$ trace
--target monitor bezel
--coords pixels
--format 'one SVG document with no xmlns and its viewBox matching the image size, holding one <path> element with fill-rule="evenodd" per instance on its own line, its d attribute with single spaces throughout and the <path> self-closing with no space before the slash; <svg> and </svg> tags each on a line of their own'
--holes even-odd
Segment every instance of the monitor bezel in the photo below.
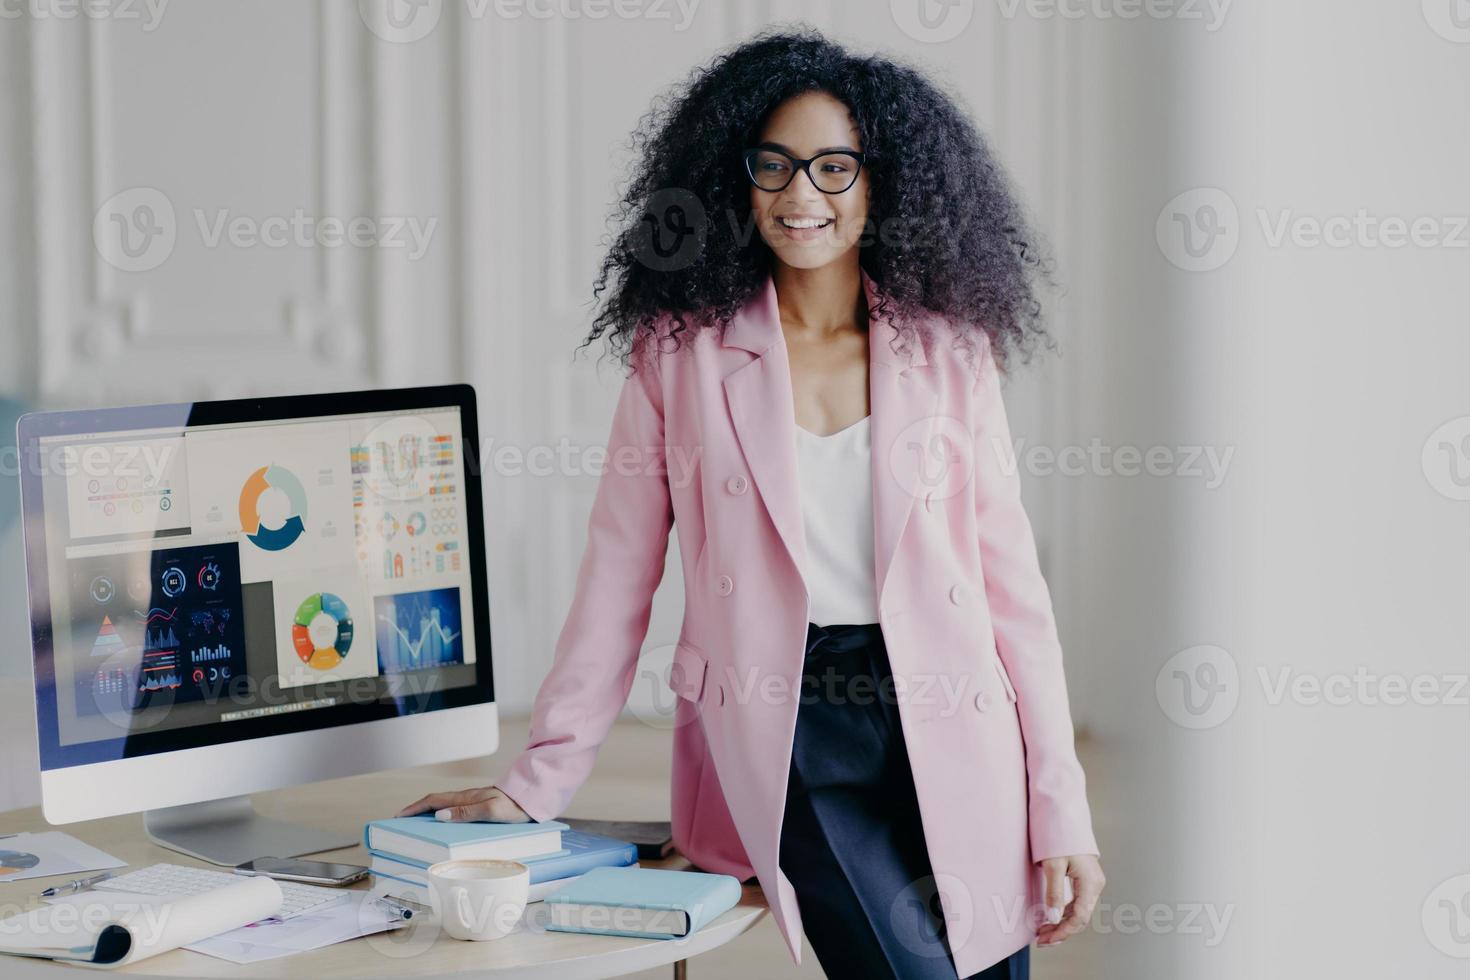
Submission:
<svg viewBox="0 0 1470 980">
<path fill-rule="evenodd" d="M 29 413 L 17 421 L 17 443 L 39 754 L 42 772 L 233 743 L 494 703 L 493 649 L 486 569 L 485 534 L 476 393 L 469 383 L 439 386 L 355 391 Z M 405 698 L 390 698 L 161 731 L 141 731 L 106 740 L 65 745 L 60 743 L 49 593 L 50 585 L 39 440 L 54 436 L 124 433 L 135 430 L 293 420 L 310 421 L 319 417 L 449 409 L 459 409 L 465 480 L 466 520 L 471 606 L 476 642 L 475 683 Z"/>
</svg>

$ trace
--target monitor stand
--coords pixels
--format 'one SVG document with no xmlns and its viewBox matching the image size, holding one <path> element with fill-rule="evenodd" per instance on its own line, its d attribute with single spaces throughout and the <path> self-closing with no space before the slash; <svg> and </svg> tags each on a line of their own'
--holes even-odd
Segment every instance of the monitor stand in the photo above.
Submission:
<svg viewBox="0 0 1470 980">
<path fill-rule="evenodd" d="M 144 824 L 146 835 L 156 844 L 214 864 L 232 867 L 249 860 L 265 857 L 290 857 L 355 846 L 360 838 L 263 817 L 257 813 L 248 795 L 219 800 L 145 811 Z"/>
</svg>

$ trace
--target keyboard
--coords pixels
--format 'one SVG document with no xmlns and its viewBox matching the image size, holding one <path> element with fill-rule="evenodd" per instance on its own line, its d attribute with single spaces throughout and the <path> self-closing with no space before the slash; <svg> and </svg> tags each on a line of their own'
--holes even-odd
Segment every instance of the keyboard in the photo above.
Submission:
<svg viewBox="0 0 1470 980">
<path fill-rule="evenodd" d="M 194 896 L 240 882 L 243 877 L 229 872 L 161 863 L 116 876 L 92 886 L 95 891 L 115 891 L 154 896 Z M 285 919 L 320 910 L 345 900 L 348 896 L 344 890 L 277 880 L 284 897 L 283 905 L 274 917 Z"/>
</svg>

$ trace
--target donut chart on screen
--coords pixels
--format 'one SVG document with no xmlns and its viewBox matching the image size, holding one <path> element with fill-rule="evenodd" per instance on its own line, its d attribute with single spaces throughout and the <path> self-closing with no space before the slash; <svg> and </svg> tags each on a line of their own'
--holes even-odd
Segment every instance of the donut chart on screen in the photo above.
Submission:
<svg viewBox="0 0 1470 980">
<path fill-rule="evenodd" d="M 330 592 L 321 592 L 310 595 L 298 606 L 292 625 L 292 642 L 298 656 L 308 667 L 317 670 L 329 670 L 342 662 L 351 647 L 353 636 L 353 624 L 349 608 L 341 598 Z"/>
<path fill-rule="evenodd" d="M 300 480 L 289 470 L 277 464 L 257 469 L 245 482 L 239 500 L 239 511 L 241 526 L 248 540 L 263 551 L 279 551 L 288 548 L 304 533 L 307 510 L 306 494 Z M 268 489 L 277 489 L 286 495 L 291 509 L 290 515 L 279 528 L 266 527 L 260 519 L 258 506 L 260 497 Z"/>
</svg>

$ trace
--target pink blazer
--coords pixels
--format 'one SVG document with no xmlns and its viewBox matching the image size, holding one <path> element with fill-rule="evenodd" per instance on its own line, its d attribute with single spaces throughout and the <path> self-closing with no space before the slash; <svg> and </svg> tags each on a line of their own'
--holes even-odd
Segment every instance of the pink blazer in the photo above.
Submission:
<svg viewBox="0 0 1470 980">
<path fill-rule="evenodd" d="M 625 381 L 611 426 L 606 467 L 597 490 L 572 605 L 534 707 L 529 744 L 497 785 L 537 821 L 559 816 L 590 772 L 599 746 L 627 700 L 665 562 L 670 525 L 678 526 L 687 604 L 669 681 L 676 695 L 671 793 L 673 836 L 680 850 L 701 868 L 759 880 L 794 959 L 800 963 L 800 916 L 793 888 L 777 863 L 808 623 L 791 380 L 774 284 L 766 286 L 720 333 L 691 333 Z M 1042 903 L 1041 859 L 1097 851 L 1074 739 L 1057 631 L 1014 466 L 1006 465 L 1011 443 L 997 370 L 982 337 L 976 370 L 944 338 L 927 350 L 915 339 L 907 356 L 890 351 L 896 327 L 875 317 L 870 328 L 870 395 L 877 582 L 880 612 L 927 843 L 959 976 L 979 971 L 1033 941 Z M 864 275 L 870 308 L 876 308 L 878 289 Z"/>
</svg>

